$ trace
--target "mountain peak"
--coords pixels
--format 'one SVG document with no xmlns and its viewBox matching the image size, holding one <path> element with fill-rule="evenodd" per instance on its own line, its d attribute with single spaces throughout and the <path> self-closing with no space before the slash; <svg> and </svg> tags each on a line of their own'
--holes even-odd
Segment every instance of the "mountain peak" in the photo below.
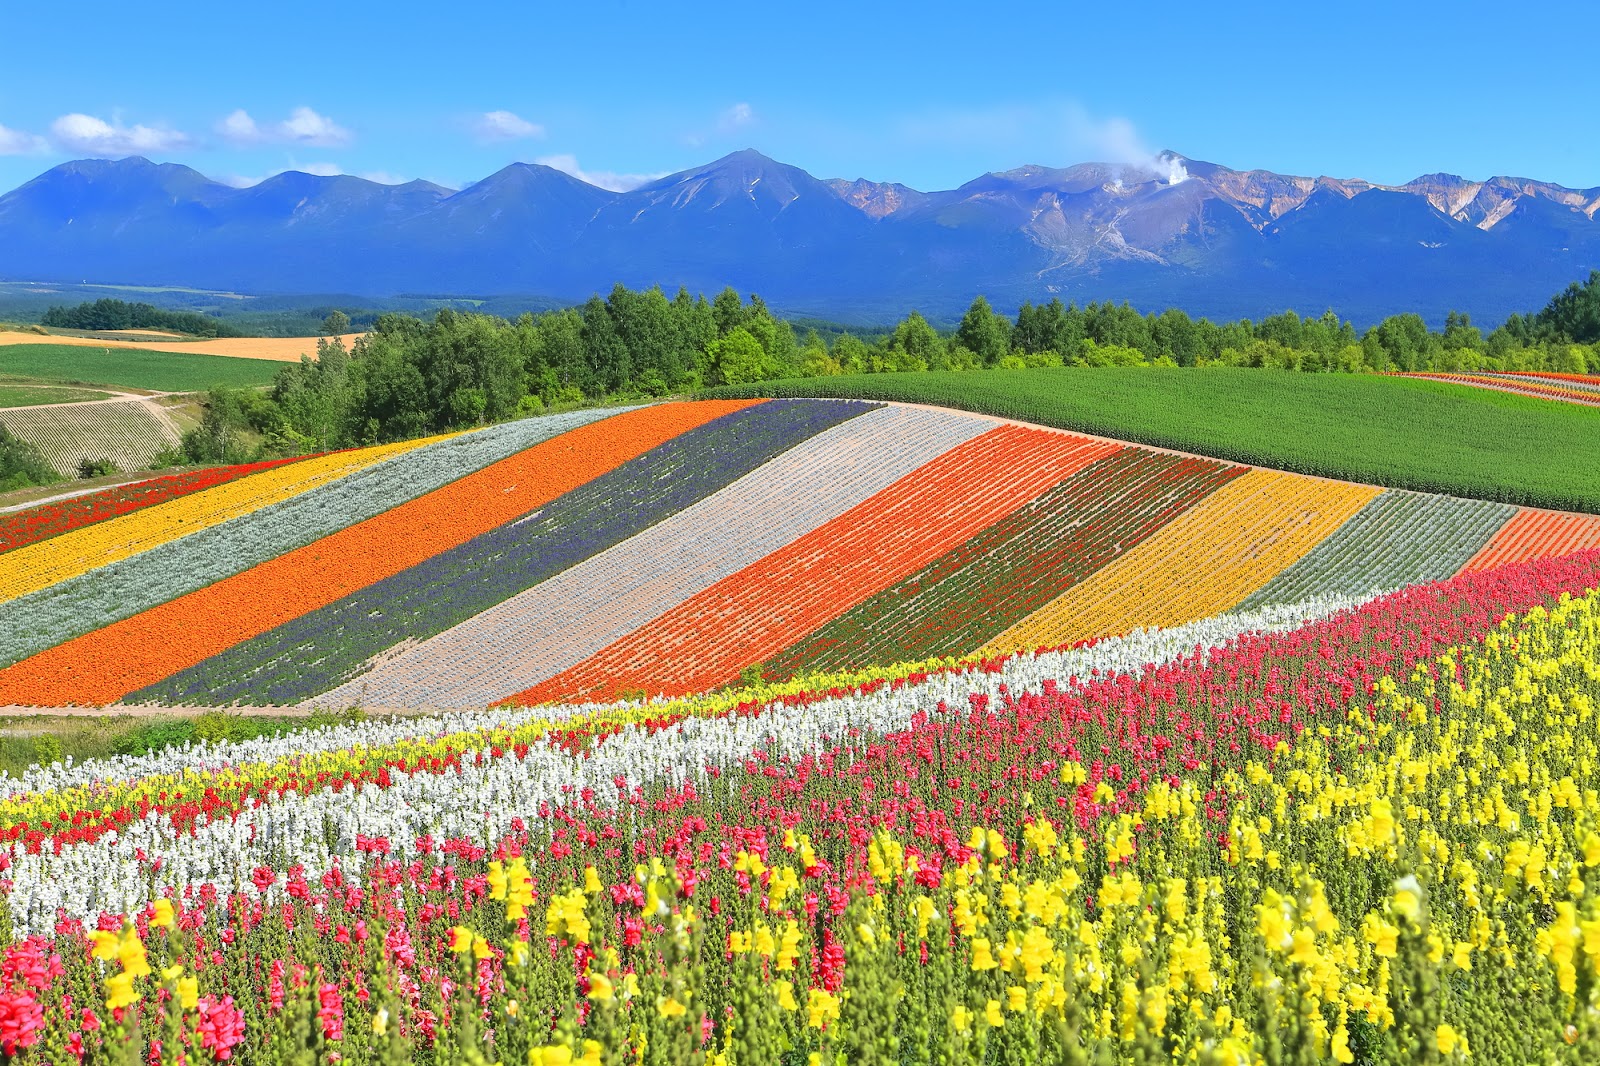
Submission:
<svg viewBox="0 0 1600 1066">
<path fill-rule="evenodd" d="M 711 167 L 732 163 L 775 165 L 784 165 L 753 148 L 748 147 L 728 154 L 710 164 Z"/>
</svg>

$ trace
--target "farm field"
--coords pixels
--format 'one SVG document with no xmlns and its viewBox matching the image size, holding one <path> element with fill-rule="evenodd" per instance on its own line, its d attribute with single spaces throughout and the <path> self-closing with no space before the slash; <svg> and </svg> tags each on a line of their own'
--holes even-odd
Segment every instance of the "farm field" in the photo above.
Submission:
<svg viewBox="0 0 1600 1066">
<path fill-rule="evenodd" d="M 173 426 L 145 401 L 131 399 L 69 406 L 40 406 L 0 409 L 0 421 L 13 435 L 34 445 L 55 471 L 65 477 L 75 476 L 82 461 L 109 460 L 122 470 L 147 469 L 158 452 L 175 447 L 180 439 Z"/>
<path fill-rule="evenodd" d="M 151 351 L 277 362 L 296 362 L 304 355 L 315 355 L 317 337 L 261 337 L 190 339 L 149 331 L 125 331 L 103 334 L 88 331 L 52 330 L 48 338 L 42 339 L 39 333 L 0 330 L 0 349 L 10 346 L 36 346 L 42 344 L 52 347 L 112 348 L 121 351 Z M 340 337 L 348 349 L 361 334 L 351 333 Z"/>
<path fill-rule="evenodd" d="M 0 706 L 151 704 L 463 709 L 701 693 L 754 677 L 776 680 L 1055 648 L 1245 610 L 1371 595 L 1479 569 L 1600 547 L 1600 517 L 1387 489 L 1180 455 L 947 409 L 859 401 L 742 399 L 668 404 L 531 419 L 470 433 L 161 479 L 4 516 L 0 529 Z"/>
<path fill-rule="evenodd" d="M 460 1063 L 492 1023 L 496 1060 L 534 1063 L 900 1061 L 889 1034 L 914 1031 L 956 1063 L 1068 1061 L 1587 1063 L 1600 1045 L 1600 1023 L 1579 994 L 1600 979 L 1585 931 L 1600 920 L 1600 516 L 1331 480 L 913 403 L 748 397 L 567 413 L 377 447 L 178 473 L 0 515 L 0 925 L 11 930 L 0 1031 L 23 1061 L 104 1060 L 117 1048 L 188 1039 L 197 1061 L 289 1061 L 288 1041 L 342 1061 Z"/>
<path fill-rule="evenodd" d="M 1584 948 L 1600 887 L 1600 516 L 1348 482 L 1139 446 L 952 409 L 865 400 L 750 397 L 571 412 L 399 444 L 174 474 L 0 516 L 0 762 L 41 762 L 0 776 L 0 913 L 11 932 L 0 1032 L 24 1061 L 103 1060 L 125 1044 L 188 1042 L 196 1061 L 288 1062 L 292 1045 L 344 1062 L 461 1063 L 493 1025 L 495 1062 L 606 1064 L 892 1062 L 924 1052 L 954 1063 L 1184 1061 L 1206 1063 L 1593 1062 L 1600 1022 L 1583 997 L 1600 982 L 1600 958 Z M 27 707 L 71 705 L 90 716 L 44 732 Z M 256 718 L 184 709 L 248 705 Z"/>
<path fill-rule="evenodd" d="M 1420 373 L 1406 376 L 1416 379 L 1441 381 L 1587 406 L 1600 405 L 1600 376 L 1536 373 Z"/>
<path fill-rule="evenodd" d="M 110 398 L 109 393 L 85 389 L 27 384 L 16 384 L 0 381 L 0 409 L 18 407 L 102 400 Z"/>
<path fill-rule="evenodd" d="M 20 1019 L 20 1051 L 78 1045 L 95 1055 L 166 1030 L 242 1062 L 282 1060 L 292 1044 L 363 1061 L 457 1062 L 482 1039 L 475 1018 L 493 1021 L 497 1059 L 536 1062 L 724 1062 L 895 1061 L 897 1031 L 955 1062 L 1189 1061 L 1585 1063 L 1600 1044 L 1600 1026 L 1577 993 L 1597 976 L 1584 939 L 1600 886 L 1594 809 L 1600 632 L 1600 552 L 1488 570 L 1368 600 L 1328 597 L 971 666 L 928 664 L 904 674 L 845 674 L 666 702 L 465 713 L 430 719 L 373 721 L 33 769 L 12 781 L 4 812 L 12 965 L 37 973 L 4 1006 Z M 1568 725 L 1559 744 L 1546 739 L 1552 713 Z"/>
<path fill-rule="evenodd" d="M 1379 375 L 1265 374 L 1253 370 L 1210 368 L 1195 372 L 1068 368 L 972 373 L 885 374 L 811 379 L 707 390 L 706 396 L 823 396 L 924 403 L 957 408 L 1225 459 L 1345 480 L 1526 505 L 1600 513 L 1600 483 L 1590 473 L 1600 467 L 1600 409 L 1442 382 Z"/>
<path fill-rule="evenodd" d="M 187 351 L 154 350 L 91 344 L 82 346 L 59 343 L 59 338 L 48 343 L 23 342 L 0 345 L 0 375 L 29 378 L 34 383 L 58 382 L 130 388 L 161 392 L 195 392 L 221 385 L 240 387 L 269 385 L 282 364 L 268 359 L 227 358 Z M 0 334 L 0 338 L 11 336 L 30 336 Z"/>
</svg>

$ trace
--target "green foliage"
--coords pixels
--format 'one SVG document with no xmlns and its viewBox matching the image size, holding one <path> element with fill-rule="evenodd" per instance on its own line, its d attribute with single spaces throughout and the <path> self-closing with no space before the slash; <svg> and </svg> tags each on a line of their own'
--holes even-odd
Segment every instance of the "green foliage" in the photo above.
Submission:
<svg viewBox="0 0 1600 1066">
<path fill-rule="evenodd" d="M 1535 338 L 1551 341 L 1593 345 L 1600 344 L 1600 270 L 1594 270 L 1583 284 L 1574 282 L 1565 290 L 1553 298 L 1547 306 L 1532 317 L 1529 330 Z"/>
<path fill-rule="evenodd" d="M 985 365 L 992 366 L 998 364 L 1011 350 L 1011 326 L 1003 317 L 994 312 L 986 298 L 981 295 L 976 298 L 961 320 L 956 332 L 956 342 L 973 353 Z"/>
<path fill-rule="evenodd" d="M 1468 497 L 1600 513 L 1600 410 L 1422 380 L 1367 375 L 1267 374 L 1219 367 L 1205 372 L 1154 373 L 1141 369 L 1037 369 L 998 373 L 847 376 L 707 390 L 705 396 L 823 396 L 908 401 L 963 409 L 1253 464 L 1354 481 Z"/>
<path fill-rule="evenodd" d="M 350 331 L 351 321 L 348 315 L 343 310 L 335 309 L 328 314 L 322 323 L 322 333 L 330 337 L 337 337 L 345 335 Z"/>
<path fill-rule="evenodd" d="M 193 462 L 219 462 L 396 441 L 613 399 L 644 400 L 693 392 L 705 386 L 746 386 L 783 379 L 998 369 L 1181 367 L 1233 367 L 1324 374 L 1390 370 L 1583 370 L 1600 365 L 1595 349 L 1520 321 L 1519 332 L 1504 327 L 1485 339 L 1466 315 L 1451 312 L 1442 333 L 1432 333 L 1417 314 L 1393 315 L 1362 335 L 1330 311 L 1314 319 L 1288 311 L 1260 320 L 1217 324 L 1174 309 L 1146 316 L 1125 303 L 1023 305 L 1013 323 L 977 296 L 952 335 L 943 334 L 914 310 L 884 335 L 860 337 L 848 332 L 807 329 L 803 341 L 754 294 L 744 299 L 730 287 L 709 300 L 680 289 L 671 300 L 658 288 L 635 292 L 620 284 L 577 307 L 521 316 L 514 321 L 446 306 L 429 321 L 398 313 L 381 314 L 349 351 L 338 337 L 324 337 L 298 365 L 275 364 L 270 397 L 253 399 L 219 390 L 209 403 L 205 424 L 185 437 L 184 457 Z M 1592 285 L 1559 297 L 1561 321 L 1581 322 Z M 350 325 L 343 313 L 331 308 L 323 332 L 334 333 Z"/>
<path fill-rule="evenodd" d="M 13 436 L 4 424 L 0 424 L 0 493 L 26 487 L 52 484 L 62 479 L 34 446 Z"/>
<path fill-rule="evenodd" d="M 46 327 L 89 331 L 154 330 L 208 337 L 238 337 L 248 335 L 236 327 L 213 316 L 188 312 L 164 310 L 142 302 L 131 303 L 116 299 L 106 298 L 80 304 L 73 308 L 53 306 L 40 318 L 40 324 Z"/>
<path fill-rule="evenodd" d="M 712 372 L 712 380 L 719 384 L 736 385 L 764 380 L 767 376 L 768 356 L 755 336 L 740 325 L 725 336 L 713 341 L 708 351 Z"/>
<path fill-rule="evenodd" d="M 48 765 L 62 761 L 65 756 L 64 747 L 61 740 L 53 734 L 45 733 L 36 737 L 33 743 L 35 758 L 39 765 Z"/>
<path fill-rule="evenodd" d="M 103 477 L 117 474 L 121 472 L 117 465 L 109 459 L 97 459 L 85 458 L 78 463 L 77 474 L 80 479 L 89 479 Z"/>
</svg>

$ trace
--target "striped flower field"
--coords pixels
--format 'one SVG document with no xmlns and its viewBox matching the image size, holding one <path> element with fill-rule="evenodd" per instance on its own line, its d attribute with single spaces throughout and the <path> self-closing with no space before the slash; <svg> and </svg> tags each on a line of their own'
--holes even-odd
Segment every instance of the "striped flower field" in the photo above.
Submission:
<svg viewBox="0 0 1600 1066">
<path fill-rule="evenodd" d="M 287 734 L 37 765 L 0 779 L 0 1059 L 7 1063 L 489 1066 L 986 1066 L 1030 1064 L 1589 1066 L 1600 1047 L 1600 518 L 1392 490 L 1253 468 L 929 407 L 842 400 L 683 402 L 535 419 L 430 440 L 170 478 L 15 513 L 0 528 L 0 704 L 284 704 L 440 709 L 438 714 L 345 716 Z"/>
<path fill-rule="evenodd" d="M 1587 406 L 1600 406 L 1600 376 L 1543 372 L 1475 372 L 1471 373 L 1411 373 L 1403 376 L 1442 381 Z"/>
<path fill-rule="evenodd" d="M 1600 545 L 1600 518 L 1366 487 L 1180 455 L 939 409 L 843 400 L 685 402 L 527 420 L 482 431 L 153 482 L 6 516 L 0 558 L 0 707 L 166 703 L 467 709 L 702 693 L 759 672 L 770 680 L 907 663 L 1032 651 L 1325 596 L 1356 597 Z"/>
</svg>

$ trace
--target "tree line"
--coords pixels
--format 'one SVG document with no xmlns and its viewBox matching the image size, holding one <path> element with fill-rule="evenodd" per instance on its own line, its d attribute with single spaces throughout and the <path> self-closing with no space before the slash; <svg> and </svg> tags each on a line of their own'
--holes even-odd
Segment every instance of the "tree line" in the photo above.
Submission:
<svg viewBox="0 0 1600 1066">
<path fill-rule="evenodd" d="M 72 307 L 51 306 L 39 321 L 45 327 L 92 331 L 153 330 L 207 337 L 242 337 L 248 334 L 218 318 L 205 314 L 161 309 L 147 303 L 104 298 Z"/>
<path fill-rule="evenodd" d="M 167 460 L 202 463 L 382 443 L 589 404 L 688 393 L 705 386 L 860 373 L 981 370 L 1047 366 L 1253 367 L 1310 372 L 1517 370 L 1600 371 L 1600 270 L 1574 284 L 1535 314 L 1516 315 L 1486 335 L 1464 314 L 1451 312 L 1442 330 L 1433 331 L 1418 314 L 1393 315 L 1363 332 L 1331 313 L 1305 318 L 1291 311 L 1261 319 L 1216 323 L 1174 309 L 1143 315 L 1124 302 L 1024 304 L 1013 318 L 1000 314 L 978 296 L 954 330 L 940 331 L 914 310 L 888 331 L 823 335 L 813 327 L 802 334 L 753 295 L 746 299 L 729 287 L 713 298 L 614 287 L 607 298 L 593 297 L 582 306 L 509 319 L 442 308 L 429 320 L 405 314 L 383 313 L 350 350 L 337 338 L 350 327 L 342 311 L 329 315 L 315 355 L 283 369 L 267 392 L 219 389 L 211 393 L 204 421 Z"/>
</svg>

